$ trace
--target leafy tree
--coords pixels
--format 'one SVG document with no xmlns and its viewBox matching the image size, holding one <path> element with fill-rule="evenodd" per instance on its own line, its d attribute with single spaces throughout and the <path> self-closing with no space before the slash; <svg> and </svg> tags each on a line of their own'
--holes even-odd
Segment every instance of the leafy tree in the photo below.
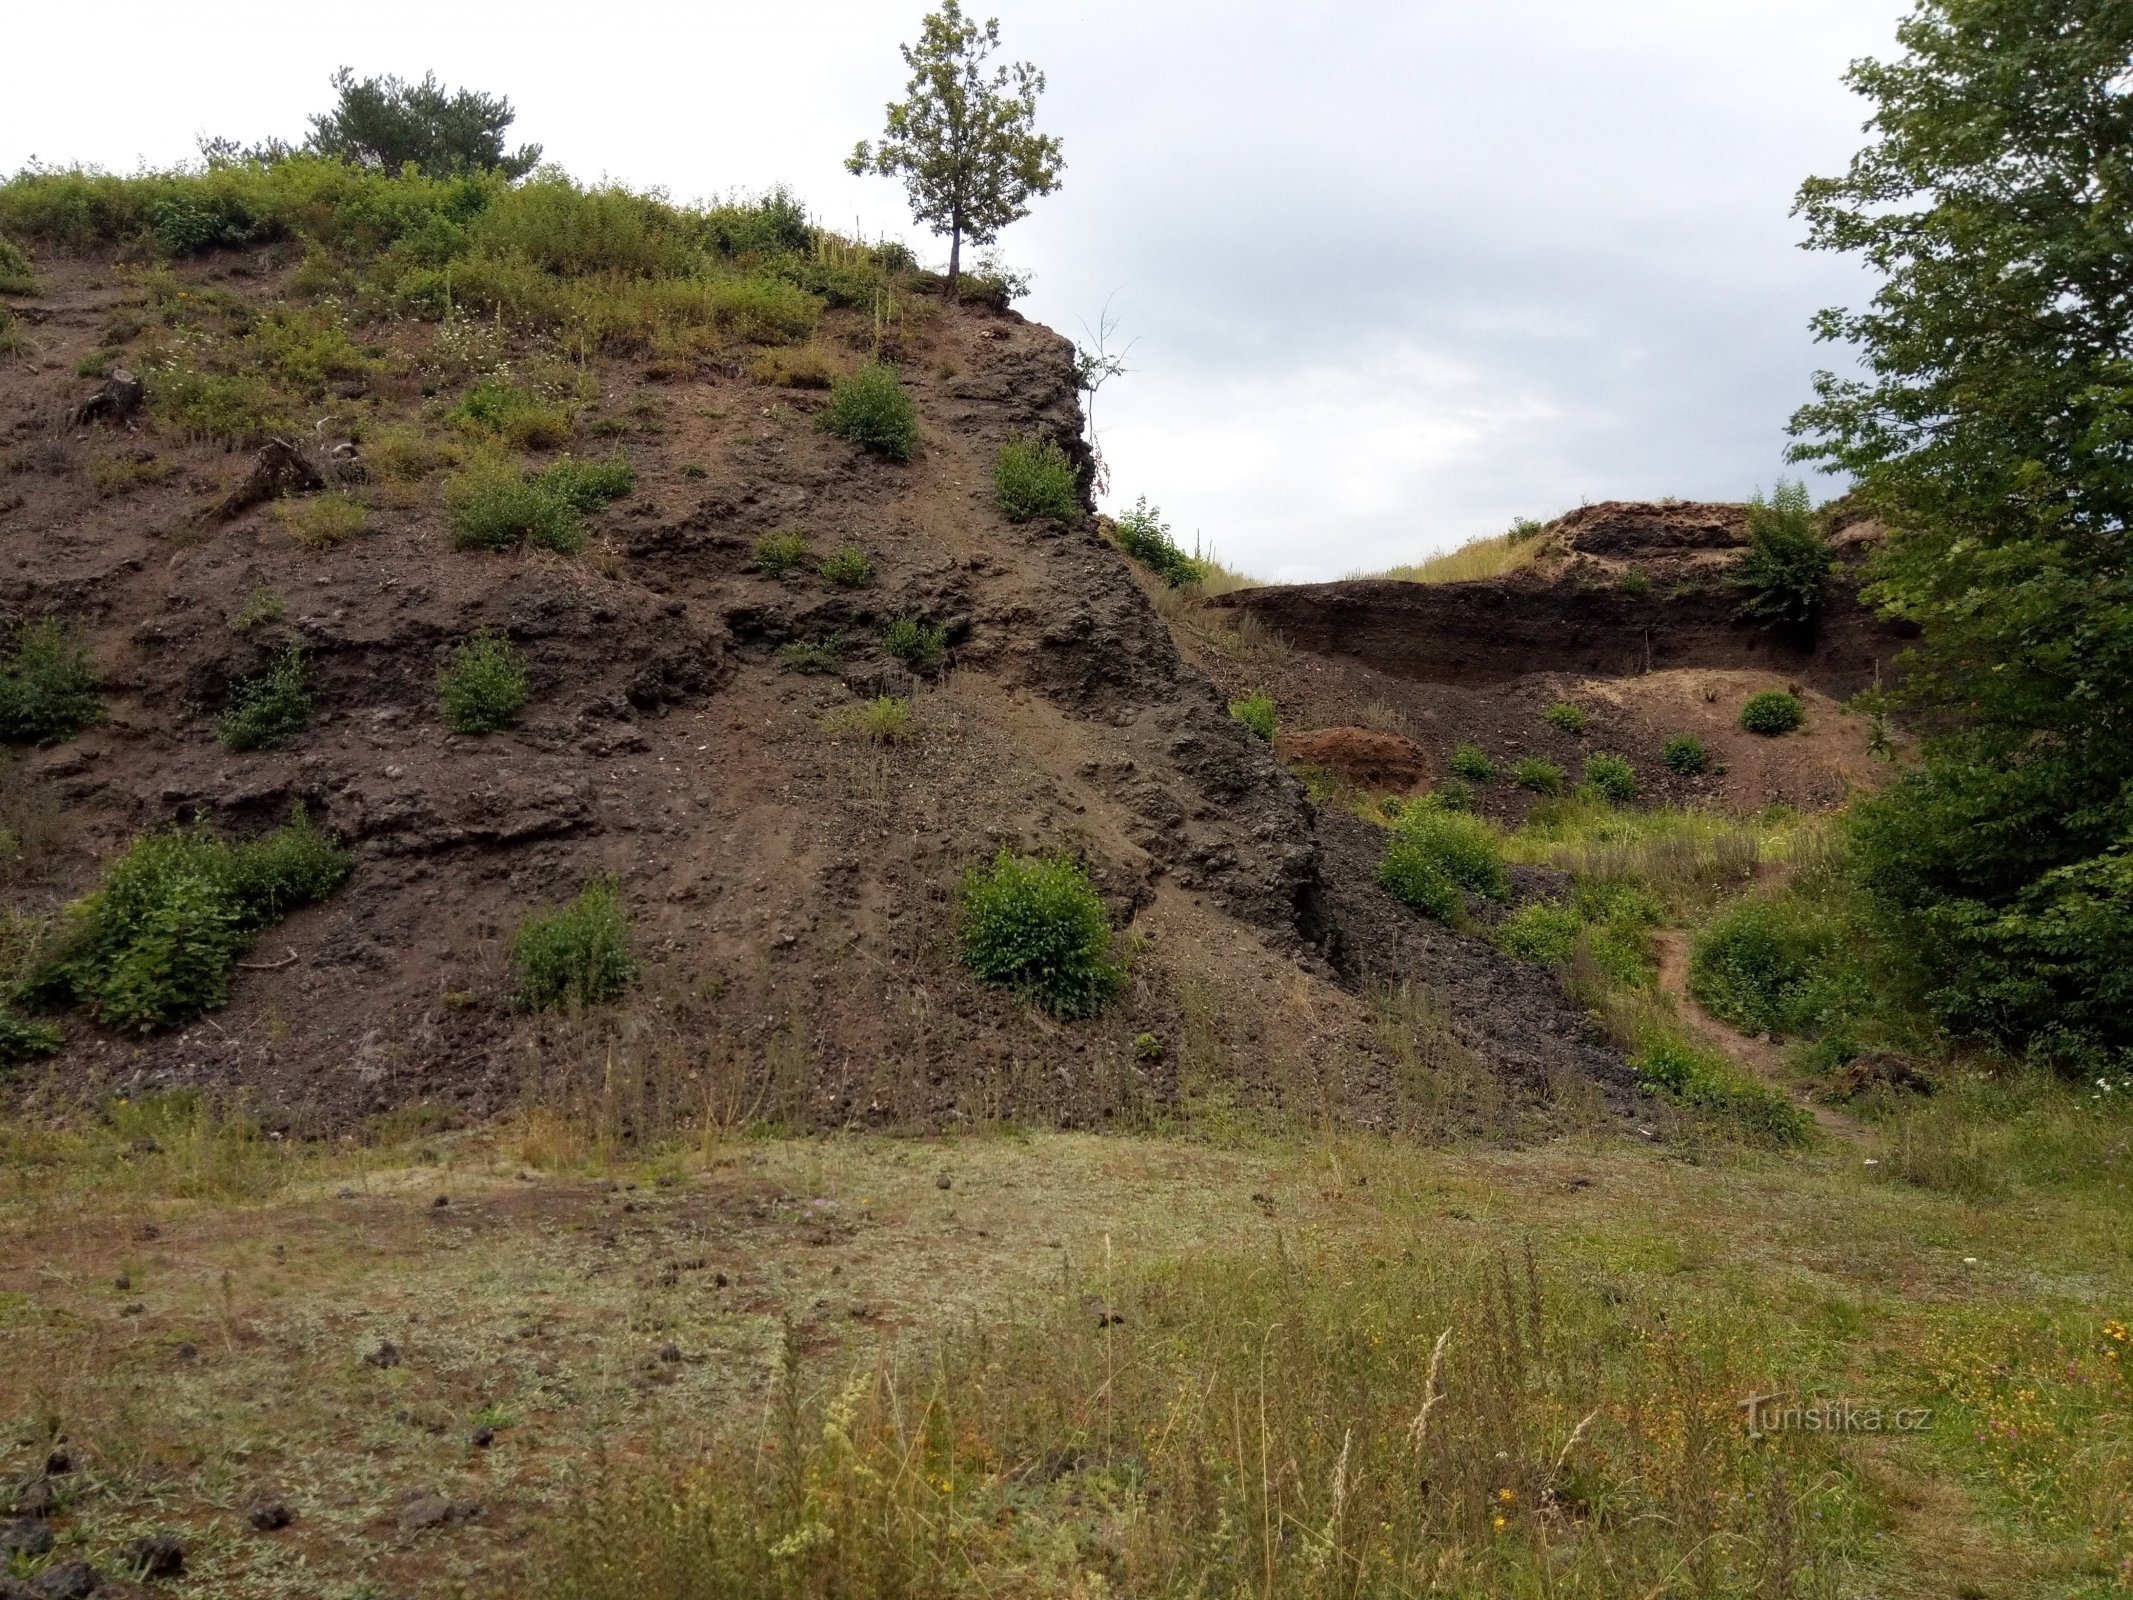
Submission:
<svg viewBox="0 0 2133 1600">
<path fill-rule="evenodd" d="M 330 79 L 339 97 L 333 110 L 312 116 L 307 148 L 318 154 L 341 158 L 359 166 L 397 173 L 409 161 L 432 178 L 472 170 L 495 170 L 514 181 L 533 169 L 542 155 L 541 146 L 529 144 L 507 154 L 503 137 L 517 116 L 508 99 L 467 89 L 447 91 L 430 72 L 417 84 L 392 76 L 359 80 L 344 66 Z"/>
<path fill-rule="evenodd" d="M 1832 559 L 1829 545 L 1816 524 L 1809 494 L 1804 483 L 1780 481 L 1768 501 L 1759 492 L 1748 502 L 1747 514 L 1748 548 L 1726 572 L 1725 582 L 1742 595 L 1738 614 L 1765 626 L 1808 627 L 1818 616 Z"/>
<path fill-rule="evenodd" d="M 999 42 L 996 19 L 980 25 L 964 17 L 958 0 L 946 0 L 940 10 L 925 16 L 918 44 L 900 48 L 912 76 L 907 85 L 908 100 L 888 104 L 886 128 L 878 146 L 861 140 L 846 164 L 851 173 L 903 176 L 915 218 L 951 240 L 948 279 L 951 297 L 957 288 L 962 241 L 989 244 L 1002 228 L 1027 214 L 1029 198 L 1055 191 L 1063 164 L 1059 140 L 1034 131 L 1036 97 L 1046 88 L 1043 74 L 1027 61 L 985 69 Z"/>
<path fill-rule="evenodd" d="M 1854 843 L 1863 878 L 1917 959 L 1924 995 L 1948 1023 L 2071 1060 L 2133 1044 L 2133 571 L 2128 559 L 2133 476 L 2133 9 L 2119 0 L 1924 0 L 1899 29 L 1900 61 L 1855 63 L 1846 81 L 1874 104 L 1870 142 L 1841 177 L 1810 179 L 1798 196 L 1814 248 L 1858 253 L 1885 278 L 1868 310 L 1822 312 L 1817 334 L 1859 347 L 1864 376 L 1817 375 L 1817 400 L 1796 414 L 1794 456 L 1848 472 L 1891 533 L 1870 574 L 1869 598 L 1923 628 L 1902 689 L 1926 727 L 1921 766 L 1858 811 Z"/>
</svg>

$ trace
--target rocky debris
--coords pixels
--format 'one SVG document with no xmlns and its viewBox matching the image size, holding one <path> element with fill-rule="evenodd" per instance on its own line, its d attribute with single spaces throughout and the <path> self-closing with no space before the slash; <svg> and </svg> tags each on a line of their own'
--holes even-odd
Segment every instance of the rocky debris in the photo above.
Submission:
<svg viewBox="0 0 2133 1600">
<path fill-rule="evenodd" d="M 59 1502 L 58 1486 L 47 1476 L 41 1475 L 30 1480 L 17 1489 L 13 1498 L 13 1512 L 20 1517 L 42 1517 L 50 1515 L 57 1507 Z"/>
<path fill-rule="evenodd" d="M 1541 537 L 1553 537 L 1568 550 L 1615 558 L 1677 554 L 1686 551 L 1733 550 L 1747 545 L 1745 506 L 1737 503 L 1673 502 L 1609 502 L 1579 507 L 1548 525 Z"/>
<path fill-rule="evenodd" d="M 232 520 L 254 506 L 285 495 L 318 491 L 326 485 L 322 473 L 297 444 L 275 437 L 260 448 L 246 477 L 214 508 L 212 519 L 221 523 Z"/>
<path fill-rule="evenodd" d="M 398 1513 L 398 1521 L 404 1531 L 415 1532 L 432 1530 L 471 1521 L 480 1515 L 483 1507 L 477 1502 L 452 1500 L 440 1494 L 430 1492 L 414 1494 L 402 1501 Z"/>
<path fill-rule="evenodd" d="M 35 1558 L 49 1553 L 53 1547 L 53 1532 L 46 1523 L 35 1518 L 22 1518 L 0 1526 L 0 1561 L 16 1558 Z"/>
<path fill-rule="evenodd" d="M 1102 1297 L 1094 1294 L 1083 1294 L 1080 1302 L 1086 1312 L 1092 1316 L 1098 1328 L 1121 1325 L 1125 1322 L 1124 1316 Z"/>
<path fill-rule="evenodd" d="M 135 1537 L 123 1547 L 121 1561 L 125 1568 L 141 1579 L 168 1579 L 182 1576 L 186 1569 L 186 1550 L 179 1538 L 169 1532 Z"/>
<path fill-rule="evenodd" d="M 1906 1058 L 1893 1052 L 1877 1051 L 1857 1056 L 1835 1075 L 1824 1092 L 1825 1098 L 1836 1100 L 1852 1099 L 1879 1085 L 1903 1092 L 1931 1094 L 1936 1087 L 1932 1079 Z"/>
<path fill-rule="evenodd" d="M 1399 734 L 1357 727 L 1333 727 L 1302 733 L 1277 733 L 1276 748 L 1287 762 L 1317 767 L 1346 783 L 1374 793 L 1409 794 L 1428 778 L 1428 759 L 1420 745 Z"/>
<path fill-rule="evenodd" d="M 247 1521 L 253 1529 L 263 1532 L 279 1531 L 288 1527 L 294 1522 L 296 1514 L 286 1502 L 280 1499 L 263 1499 L 254 1502 L 246 1512 Z"/>
<path fill-rule="evenodd" d="M 50 1567 L 29 1582 L 27 1591 L 38 1600 L 85 1600 L 101 1588 L 103 1580 L 101 1572 L 87 1561 L 71 1560 Z"/>
<path fill-rule="evenodd" d="M 70 420 L 79 427 L 99 422 L 127 425 L 140 413 L 145 401 L 145 386 L 142 380 L 128 369 L 115 367 L 107 376 L 102 386 L 72 410 Z"/>
</svg>

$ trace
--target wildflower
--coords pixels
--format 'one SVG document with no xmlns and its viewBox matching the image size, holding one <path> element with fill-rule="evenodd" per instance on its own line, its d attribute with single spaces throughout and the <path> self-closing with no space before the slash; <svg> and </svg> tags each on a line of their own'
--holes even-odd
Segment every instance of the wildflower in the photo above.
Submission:
<svg viewBox="0 0 2133 1600">
<path fill-rule="evenodd" d="M 1497 1497 L 1501 1503 L 1508 1505 L 1514 1503 L 1516 1499 L 1515 1491 L 1507 1487 L 1499 1490 Z"/>
<path fill-rule="evenodd" d="M 1501 1531 L 1506 1527 L 1506 1521 L 1505 1517 L 1499 1514 L 1494 1517 L 1494 1526 L 1496 1530 Z"/>
</svg>

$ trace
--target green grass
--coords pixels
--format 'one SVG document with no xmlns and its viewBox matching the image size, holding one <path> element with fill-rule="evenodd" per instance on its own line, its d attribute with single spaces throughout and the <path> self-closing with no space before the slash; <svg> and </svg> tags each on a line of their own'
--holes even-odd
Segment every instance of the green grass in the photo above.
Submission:
<svg viewBox="0 0 2133 1600">
<path fill-rule="evenodd" d="M 240 446 L 256 445 L 269 437 L 290 431 L 292 413 L 288 401 L 263 377 L 255 372 L 217 373 L 183 365 L 153 367 L 144 372 L 150 412 L 158 423 L 188 438 Z"/>
<path fill-rule="evenodd" d="M 1384 580 L 1427 583 L 1474 581 L 1503 576 L 1531 565 L 1544 547 L 1537 537 L 1544 525 L 1530 519 L 1519 519 L 1509 531 L 1496 535 L 1477 537 L 1454 549 L 1374 574 L 1356 574 L 1358 578 L 1372 577 Z"/>
<path fill-rule="evenodd" d="M 1469 782 L 1484 785 L 1493 783 L 1497 776 L 1495 764 L 1480 747 L 1471 743 L 1463 742 L 1456 745 L 1447 762 L 1448 770 L 1456 776 Z"/>
<path fill-rule="evenodd" d="M 904 697 L 884 695 L 834 709 L 822 718 L 823 730 L 835 737 L 855 737 L 871 743 L 900 744 L 911 737 L 915 728 L 915 718 L 910 700 Z"/>
<path fill-rule="evenodd" d="M 1076 466 L 1057 443 L 1017 435 L 1001 448 L 994 463 L 995 505 L 1009 521 L 1019 523 L 1044 518 L 1074 520 L 1082 514 Z"/>
<path fill-rule="evenodd" d="M 1561 793 L 1564 781 L 1564 773 L 1561 767 L 1537 757 L 1522 757 L 1513 763 L 1508 772 L 1512 782 L 1519 787 L 1540 795 L 1551 796 Z"/>
<path fill-rule="evenodd" d="M 1548 707 L 1544 714 L 1544 719 L 1548 725 L 1560 731 L 1574 735 L 1581 735 L 1586 731 L 1588 723 L 1587 713 L 1580 707 L 1570 702 L 1555 702 Z"/>
<path fill-rule="evenodd" d="M 1464 920 L 1464 890 L 1495 901 L 1507 898 L 1509 885 L 1496 832 L 1483 820 L 1465 812 L 1424 805 L 1410 805 L 1396 821 L 1378 868 L 1378 883 L 1412 909 L 1441 922 L 1457 925 Z"/>
<path fill-rule="evenodd" d="M 536 475 L 533 482 L 580 514 L 590 514 L 632 493 L 636 484 L 635 472 L 629 462 L 619 453 L 604 461 L 587 461 L 566 457 L 547 466 Z"/>
<path fill-rule="evenodd" d="M 513 725 L 528 696 L 528 675 L 524 659 L 507 638 L 486 628 L 456 648 L 449 664 L 439 673 L 438 688 L 441 712 L 448 727 L 461 734 L 483 734 Z"/>
<path fill-rule="evenodd" d="M 1587 758 L 1584 767 L 1584 782 L 1596 793 L 1610 802 L 1624 805 L 1636 797 L 1639 787 L 1634 768 L 1624 757 L 1608 752 L 1596 752 Z"/>
<path fill-rule="evenodd" d="M 613 878 L 592 879 L 575 899 L 549 911 L 529 915 L 516 930 L 510 950 L 514 1003 L 528 1010 L 586 1009 L 611 1003 L 624 995 L 636 980 L 640 965 L 630 953 L 630 923 Z"/>
<path fill-rule="evenodd" d="M 910 616 L 896 618 L 884 633 L 883 646 L 886 652 L 912 672 L 921 676 L 932 676 L 940 670 L 946 655 L 946 631 L 942 626 L 925 624 Z"/>
<path fill-rule="evenodd" d="M 1278 707 L 1271 696 L 1262 691 L 1230 703 L 1228 709 L 1231 717 L 1244 725 L 1263 740 L 1272 742 L 1278 727 Z"/>
<path fill-rule="evenodd" d="M 445 502 L 452 546 L 456 549 L 507 552 L 525 545 L 567 556 L 582 551 L 587 541 L 582 518 L 561 484 L 546 481 L 545 474 L 531 477 L 506 461 L 487 459 L 446 481 Z"/>
<path fill-rule="evenodd" d="M 21 248 L 4 237 L 0 237 L 0 293 L 27 295 L 37 292 L 39 283 L 29 258 Z"/>
<path fill-rule="evenodd" d="M 871 558 L 865 548 L 855 541 L 846 540 L 820 562 L 818 570 L 822 577 L 840 587 L 860 587 L 871 581 L 873 574 Z"/>
<path fill-rule="evenodd" d="M 0 671 L 0 742 L 46 744 L 65 740 L 102 717 L 100 686 L 81 627 L 48 616 L 22 626 Z"/>
<path fill-rule="evenodd" d="M 286 598 L 263 580 L 257 580 L 238 609 L 232 616 L 228 625 L 231 632 L 242 635 L 261 625 L 282 620 L 286 615 L 287 607 Z"/>
<path fill-rule="evenodd" d="M 1833 906 L 1797 892 L 1744 898 L 1721 909 L 1698 932 L 1692 943 L 1690 989 L 1712 1012 L 1750 1033 L 1817 1034 L 1869 1009 L 1872 985 L 1854 950 L 1854 930 Z"/>
<path fill-rule="evenodd" d="M 230 704 L 217 721 L 217 736 L 226 747 L 240 752 L 277 746 L 308 724 L 313 706 L 308 673 L 298 646 L 292 644 L 271 668 L 236 685 Z"/>
<path fill-rule="evenodd" d="M 958 898 L 958 940 L 962 962 L 983 981 L 1009 987 L 1054 1016 L 1071 1019 L 1093 1016 L 1107 1008 L 1124 983 L 1124 968 L 1112 954 L 1113 936 L 1102 901 L 1081 865 L 1066 855 L 1023 856 L 1003 848 L 990 867 L 970 869 L 963 877 Z"/>
<path fill-rule="evenodd" d="M 1768 737 L 1775 737 L 1797 729 L 1803 721 L 1803 707 L 1797 697 L 1784 691 L 1762 691 L 1752 696 L 1743 704 L 1739 717 L 1739 724 L 1744 730 Z"/>
<path fill-rule="evenodd" d="M 363 532 L 367 513 L 362 502 L 346 492 L 330 490 L 307 496 L 284 497 L 275 501 L 272 509 L 275 518 L 298 544 L 309 550 L 328 549 Z"/>
<path fill-rule="evenodd" d="M 1779 1145 L 1799 1144 L 1810 1135 L 1813 1120 L 1781 1093 L 1733 1065 L 1724 1055 L 1695 1043 L 1676 1030 L 1653 1031 L 1630 1064 L 1643 1079 L 1679 1102 L 1726 1122 L 1752 1138 Z"/>
<path fill-rule="evenodd" d="M 830 402 L 817 416 L 817 427 L 888 460 L 907 461 L 917 446 L 917 414 L 894 366 L 881 362 L 868 362 L 849 377 L 839 376 L 832 381 Z"/>
<path fill-rule="evenodd" d="M 839 639 L 831 638 L 791 641 L 779 647 L 777 654 L 781 668 L 805 675 L 834 675 L 840 668 L 841 646 Z"/>
<path fill-rule="evenodd" d="M 758 538 L 752 549 L 751 566 L 771 577 L 781 577 L 804 561 L 808 554 L 808 540 L 804 529 L 794 526 L 773 531 Z"/>
<path fill-rule="evenodd" d="M 477 383 L 447 415 L 447 420 L 464 432 L 492 436 L 520 450 L 555 448 L 569 441 L 573 429 L 568 407 L 498 378 Z"/>
<path fill-rule="evenodd" d="M 78 1005 L 114 1031 L 142 1034 L 178 1027 L 227 1002 L 233 966 L 259 931 L 300 905 L 324 898 L 347 876 L 353 857 L 310 824 L 300 807 L 286 826 L 260 837 L 232 844 L 201 828 L 175 829 L 138 838 L 104 868 L 97 890 L 66 907 L 32 954 L 16 988 L 23 1003 L 48 1010 Z"/>
</svg>

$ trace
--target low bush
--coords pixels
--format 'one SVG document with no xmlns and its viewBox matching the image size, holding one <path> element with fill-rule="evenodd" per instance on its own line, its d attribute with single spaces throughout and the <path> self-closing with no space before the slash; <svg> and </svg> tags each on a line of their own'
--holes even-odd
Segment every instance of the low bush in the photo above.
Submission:
<svg viewBox="0 0 2133 1600">
<path fill-rule="evenodd" d="M 1722 1055 L 1669 1030 L 1649 1033 L 1640 1052 L 1630 1063 L 1644 1081 L 1675 1099 L 1733 1124 L 1743 1135 L 1761 1144 L 1794 1145 L 1804 1142 L 1812 1130 L 1812 1118 L 1780 1092 L 1747 1074 Z"/>
<path fill-rule="evenodd" d="M 216 374 L 179 364 L 144 371 L 150 414 L 169 429 L 190 438 L 247 446 L 290 430 L 288 406 L 264 379 L 254 373 Z"/>
<path fill-rule="evenodd" d="M 567 407 L 497 377 L 478 382 L 446 417 L 462 431 L 491 434 L 517 448 L 526 450 L 555 448 L 569 441 L 573 424 Z"/>
<path fill-rule="evenodd" d="M 1447 777 L 1410 803 L 1412 808 L 1436 809 L 1464 813 L 1475 811 L 1476 795 L 1470 785 L 1455 777 Z"/>
<path fill-rule="evenodd" d="M 246 751 L 274 746 L 307 725 L 313 708 L 308 675 L 298 646 L 292 645 L 278 662 L 264 672 L 239 684 L 217 724 L 218 739 L 231 750 Z"/>
<path fill-rule="evenodd" d="M 202 828 L 170 830 L 137 838 L 125 853 L 106 865 L 96 891 L 66 907 L 52 933 L 34 954 L 18 987 L 23 1002 L 43 1007 L 86 1006 L 100 1023 L 122 1032 L 146 1033 L 181 1025 L 227 1002 L 232 968 L 256 933 L 295 907 L 324 898 L 347 876 L 352 857 L 312 825 L 300 807 L 282 829 L 233 845 Z"/>
<path fill-rule="evenodd" d="M 1588 724 L 1587 714 L 1582 708 L 1570 702 L 1556 702 L 1548 707 L 1543 718 L 1552 727 L 1569 734 L 1580 735 L 1586 731 Z"/>
<path fill-rule="evenodd" d="M 1471 743 L 1462 742 L 1455 747 L 1447 763 L 1449 772 L 1472 783 L 1487 785 L 1495 781 L 1496 770 L 1492 761 L 1480 747 Z"/>
<path fill-rule="evenodd" d="M 873 574 L 871 558 L 865 549 L 855 541 L 846 540 L 821 561 L 818 570 L 821 576 L 833 583 L 845 587 L 859 587 L 869 583 Z"/>
<path fill-rule="evenodd" d="M 833 674 L 839 670 L 841 645 L 835 637 L 815 640 L 792 641 L 780 646 L 777 655 L 782 668 L 802 674 L 819 675 Z"/>
<path fill-rule="evenodd" d="M 1867 983 L 1851 950 L 1851 936 L 1842 919 L 1831 909 L 1794 894 L 1745 898 L 1723 909 L 1692 939 L 1689 990 L 1715 1014 L 1749 1033 L 1812 1034 L 1868 1008 Z"/>
<path fill-rule="evenodd" d="M 361 458 L 367 473 L 373 477 L 402 482 L 417 482 L 457 458 L 457 448 L 430 437 L 414 426 L 403 424 L 389 424 L 367 434 L 361 444 Z"/>
<path fill-rule="evenodd" d="M 632 493 L 636 483 L 634 471 L 629 462 L 619 453 L 604 461 L 589 461 L 566 457 L 545 467 L 533 480 L 535 485 L 554 495 L 579 514 L 590 514 Z"/>
<path fill-rule="evenodd" d="M 1510 769 L 1510 778 L 1519 787 L 1540 795 L 1556 795 L 1562 791 L 1565 771 L 1559 766 L 1536 757 L 1525 757 L 1515 761 Z"/>
<path fill-rule="evenodd" d="M 808 541 L 804 529 L 794 526 L 761 535 L 753 546 L 751 566 L 771 577 L 780 577 L 805 560 L 808 553 Z"/>
<path fill-rule="evenodd" d="M 28 257 L 20 248 L 4 237 L 0 237 L 0 293 L 27 295 L 36 292 L 39 286 Z"/>
<path fill-rule="evenodd" d="M 455 649 L 451 662 L 440 672 L 438 683 L 441 711 L 448 726 L 455 732 L 478 735 L 512 725 L 528 696 L 528 676 L 524 659 L 506 638 L 486 628 Z"/>
<path fill-rule="evenodd" d="M 855 704 L 838 708 L 824 716 L 823 729 L 833 736 L 854 737 L 881 744 L 898 744 L 911 737 L 914 719 L 910 701 L 902 696 L 878 696 Z"/>
<path fill-rule="evenodd" d="M 816 417 L 818 428 L 890 460 L 905 461 L 912 456 L 917 444 L 917 414 L 894 366 L 881 362 L 868 362 L 849 377 L 839 377 L 832 383 L 830 404 Z"/>
<path fill-rule="evenodd" d="M 23 626 L 0 672 L 0 741 L 11 743 L 51 743 L 65 740 L 102 715 L 98 681 L 82 630 L 50 616 Z"/>
<path fill-rule="evenodd" d="M 1447 924 L 1459 921 L 1464 912 L 1463 890 L 1500 902 L 1508 895 L 1509 885 L 1496 834 L 1484 821 L 1469 814 L 1433 806 L 1407 807 L 1394 828 L 1378 869 L 1379 883 L 1406 905 Z"/>
<path fill-rule="evenodd" d="M 1767 737 L 1774 737 L 1797 729 L 1803 721 L 1803 708 L 1798 698 L 1787 691 L 1761 691 L 1745 701 L 1739 716 L 1739 724 L 1744 730 Z"/>
<path fill-rule="evenodd" d="M 587 1009 L 619 999 L 635 981 L 640 967 L 630 951 L 630 923 L 613 878 L 597 876 L 571 901 L 548 911 L 529 915 L 516 930 L 510 950 L 514 1003 L 526 1010 Z"/>
<path fill-rule="evenodd" d="M 1663 747 L 1662 760 L 1669 771 L 1682 776 L 1696 776 L 1706 771 L 1709 764 L 1708 752 L 1702 740 L 1692 734 L 1678 734 L 1669 738 Z"/>
<path fill-rule="evenodd" d="M 1271 742 L 1274 738 L 1278 723 L 1278 708 L 1272 697 L 1263 692 L 1256 692 L 1246 698 L 1231 702 L 1228 709 L 1231 717 L 1242 723 L 1262 739 Z"/>
<path fill-rule="evenodd" d="M 809 345 L 795 348 L 775 348 L 764 352 L 748 364 L 747 373 L 750 380 L 760 385 L 791 388 L 829 389 L 843 376 L 842 368 L 831 354 L 819 346 Z"/>
<path fill-rule="evenodd" d="M 1112 954 L 1113 935 L 1103 903 L 1081 865 L 1066 855 L 1024 856 L 1003 848 L 991 866 L 966 871 L 959 894 L 959 940 L 962 962 L 982 980 L 1007 986 L 1053 1015 L 1069 1020 L 1101 1013 L 1123 985 L 1124 971 Z"/>
<path fill-rule="evenodd" d="M 1728 568 L 1724 582 L 1742 596 L 1738 614 L 1766 626 L 1803 627 L 1813 622 L 1821 608 L 1833 554 L 1817 523 L 1805 483 L 1780 481 L 1769 501 L 1758 494 L 1747 504 L 1748 549 Z"/>
<path fill-rule="evenodd" d="M 1573 905 L 1558 902 L 1535 902 L 1519 908 L 1496 929 L 1496 941 L 1507 953 L 1520 960 L 1551 965 L 1567 960 L 1586 924 Z"/>
<path fill-rule="evenodd" d="M 1132 509 L 1120 515 L 1113 525 L 1112 539 L 1125 554 L 1163 579 L 1168 586 L 1176 588 L 1197 582 L 1204 576 L 1202 563 L 1184 552 L 1171 536 L 1168 524 L 1162 520 L 1160 509 L 1149 505 L 1145 497 L 1139 497 Z"/>
<path fill-rule="evenodd" d="M 56 1053 L 64 1040 L 59 1025 L 17 1017 L 5 1004 L 0 1004 L 0 1067 L 11 1066 Z"/>
<path fill-rule="evenodd" d="M 1494 930 L 1497 944 L 1518 959 L 1553 965 L 1568 962 L 1580 947 L 1610 983 L 1633 989 L 1649 988 L 1657 974 L 1649 930 L 1661 920 L 1662 908 L 1654 894 L 1635 885 L 1587 880 L 1579 883 L 1569 901 L 1533 902 L 1514 913 Z"/>
<path fill-rule="evenodd" d="M 1624 757 L 1608 752 L 1596 752 L 1587 759 L 1584 768 L 1584 781 L 1596 792 L 1610 802 L 1621 804 L 1634 799 L 1639 789 L 1634 769 Z"/>
<path fill-rule="evenodd" d="M 230 632 L 241 635 L 264 624 L 281 620 L 286 616 L 287 604 L 283 596 L 264 581 L 256 581 L 239 609 L 231 618 L 228 625 Z"/>
<path fill-rule="evenodd" d="M 523 544 L 560 554 L 576 554 L 584 548 L 586 538 L 580 514 L 557 488 L 502 461 L 482 461 L 446 482 L 445 503 L 452 547 L 461 550 L 511 551 Z"/>
<path fill-rule="evenodd" d="M 930 677 L 940 669 L 946 655 L 946 630 L 941 626 L 925 624 L 906 616 L 895 619 L 884 634 L 884 647 L 888 654 L 916 674 Z"/>
<path fill-rule="evenodd" d="M 1000 448 L 994 471 L 996 507 L 1011 521 L 1019 523 L 1041 518 L 1072 520 L 1081 516 L 1078 474 L 1072 461 L 1056 442 L 1015 436 Z"/>
<path fill-rule="evenodd" d="M 275 518 L 299 545 L 312 550 L 325 549 L 360 534 L 364 527 L 366 512 L 363 503 L 345 492 L 328 490 L 314 495 L 287 497 L 276 500 L 272 508 Z"/>
</svg>

